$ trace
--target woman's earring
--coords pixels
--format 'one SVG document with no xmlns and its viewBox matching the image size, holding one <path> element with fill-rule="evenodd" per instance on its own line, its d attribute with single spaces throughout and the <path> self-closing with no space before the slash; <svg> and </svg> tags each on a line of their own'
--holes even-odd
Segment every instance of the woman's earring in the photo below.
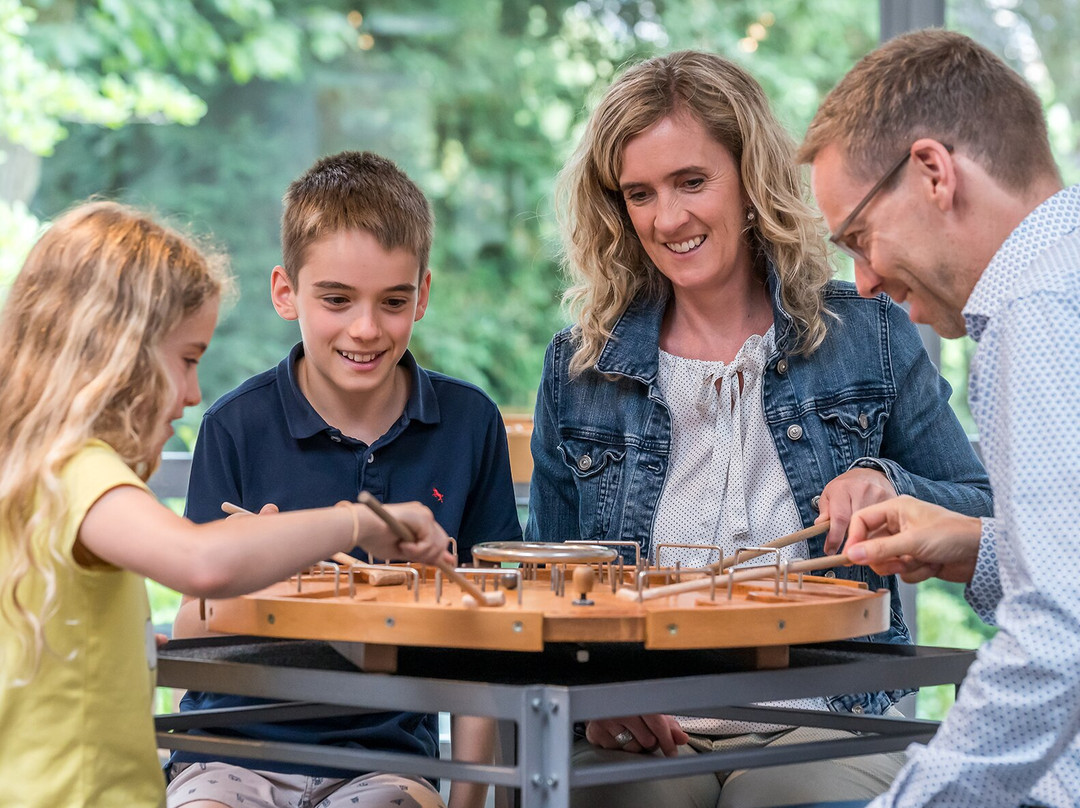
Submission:
<svg viewBox="0 0 1080 808">
<path fill-rule="evenodd" d="M 753 222 L 756 217 L 755 208 L 749 207 L 746 213 L 746 218 L 748 222 Z"/>
</svg>

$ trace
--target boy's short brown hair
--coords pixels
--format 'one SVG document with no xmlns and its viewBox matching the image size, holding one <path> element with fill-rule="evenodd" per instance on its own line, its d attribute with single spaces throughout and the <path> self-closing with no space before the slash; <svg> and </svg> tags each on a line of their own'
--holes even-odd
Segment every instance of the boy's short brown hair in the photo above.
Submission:
<svg viewBox="0 0 1080 808">
<path fill-rule="evenodd" d="M 421 278 L 427 268 L 434 222 L 429 203 L 420 188 L 390 160 L 370 152 L 345 151 L 321 159 L 289 186 L 283 198 L 281 237 L 284 270 L 291 283 L 295 284 L 309 246 L 326 235 L 348 230 L 364 231 L 373 235 L 385 250 L 404 248 L 417 256 Z"/>
</svg>

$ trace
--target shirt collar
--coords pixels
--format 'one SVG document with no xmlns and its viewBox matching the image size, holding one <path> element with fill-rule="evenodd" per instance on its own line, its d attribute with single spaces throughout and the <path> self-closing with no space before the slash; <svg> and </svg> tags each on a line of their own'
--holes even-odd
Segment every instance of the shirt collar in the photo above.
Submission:
<svg viewBox="0 0 1080 808">
<path fill-rule="evenodd" d="M 658 370 L 658 352 L 660 329 L 669 294 L 665 294 L 661 299 L 646 298 L 632 301 L 613 327 L 611 336 L 605 344 L 595 366 L 597 371 L 606 374 L 620 374 L 649 384 L 656 379 Z"/>
<path fill-rule="evenodd" d="M 299 341 L 277 367 L 278 388 L 290 436 L 298 441 L 332 429 L 314 408 L 300 389 L 297 371 L 298 360 L 304 355 L 303 343 Z M 409 372 L 411 378 L 410 391 L 403 415 L 404 425 L 413 420 L 425 423 L 438 423 L 440 419 L 439 404 L 429 373 L 418 365 L 407 349 L 399 363 Z"/>
<path fill-rule="evenodd" d="M 658 299 L 651 298 L 632 301 L 617 321 L 594 367 L 599 373 L 624 375 L 646 383 L 652 383 L 657 379 L 660 330 L 665 309 L 670 298 L 670 291 Z M 767 266 L 767 281 L 774 312 L 775 338 L 777 347 L 784 348 L 788 339 L 794 335 L 793 318 L 782 308 L 779 276 L 773 264 L 770 260 Z"/>
<path fill-rule="evenodd" d="M 980 339 L 989 321 L 1009 297 L 1009 292 L 1034 260 L 1048 247 L 1080 224 L 1080 184 L 1058 192 L 1047 199 L 1026 216 L 1001 245 L 981 275 L 962 311 L 968 333 L 976 342 Z"/>
<path fill-rule="evenodd" d="M 424 423 L 435 424 L 440 422 L 441 418 L 438 399 L 429 372 L 418 365 L 410 351 L 406 350 L 402 357 L 400 364 L 408 370 L 411 378 L 410 395 L 405 408 L 406 423 L 412 419 Z"/>
</svg>

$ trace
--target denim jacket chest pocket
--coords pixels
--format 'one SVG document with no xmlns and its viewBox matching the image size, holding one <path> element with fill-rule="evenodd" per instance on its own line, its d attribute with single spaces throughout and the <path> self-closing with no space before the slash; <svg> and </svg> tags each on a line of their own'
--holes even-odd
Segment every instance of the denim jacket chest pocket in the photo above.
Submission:
<svg viewBox="0 0 1080 808">
<path fill-rule="evenodd" d="M 589 433 L 585 435 L 569 430 L 564 432 L 557 452 L 576 488 L 578 538 L 586 540 L 633 542 L 638 545 L 637 553 L 626 545 L 618 550 L 628 563 L 634 563 L 638 553 L 648 553 L 654 514 L 667 469 L 668 452 L 650 442 L 639 438 L 634 433 L 616 434 Z"/>
<path fill-rule="evenodd" d="M 885 425 L 889 416 L 889 402 L 879 397 L 869 397 L 857 400 L 846 400 L 839 403 L 817 406 L 816 411 L 825 432 L 825 437 L 835 460 L 835 475 L 844 472 L 858 459 L 864 457 L 875 457 L 879 456 Z"/>
<path fill-rule="evenodd" d="M 580 539 L 589 539 L 606 537 L 611 529 L 612 516 L 615 510 L 615 501 L 621 488 L 626 447 L 580 438 L 564 438 L 558 448 L 562 460 L 571 472 L 578 491 Z"/>
</svg>

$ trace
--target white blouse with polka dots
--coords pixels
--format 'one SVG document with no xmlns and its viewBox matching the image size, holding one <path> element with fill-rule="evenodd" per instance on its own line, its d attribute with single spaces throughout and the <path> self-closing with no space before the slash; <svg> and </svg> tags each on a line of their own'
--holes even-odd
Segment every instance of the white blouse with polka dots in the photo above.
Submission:
<svg viewBox="0 0 1080 808">
<path fill-rule="evenodd" d="M 660 350 L 658 383 L 671 414 L 672 437 L 668 471 L 656 512 L 650 558 L 669 566 L 696 567 L 715 562 L 720 554 L 731 555 L 740 547 L 752 547 L 803 528 L 786 475 L 765 421 L 762 398 L 762 377 L 767 359 L 776 346 L 772 327 L 763 336 L 751 335 L 730 363 L 682 358 Z M 771 731 L 775 726 L 722 720 L 679 717 L 685 731 L 713 735 Z M 804 709 L 827 709 L 823 697 L 774 703 Z M 781 560 L 808 558 L 805 541 L 780 550 Z M 748 565 L 774 562 L 773 554 L 747 561 Z M 702 549 L 668 546 L 685 544 L 702 545 Z"/>
</svg>

